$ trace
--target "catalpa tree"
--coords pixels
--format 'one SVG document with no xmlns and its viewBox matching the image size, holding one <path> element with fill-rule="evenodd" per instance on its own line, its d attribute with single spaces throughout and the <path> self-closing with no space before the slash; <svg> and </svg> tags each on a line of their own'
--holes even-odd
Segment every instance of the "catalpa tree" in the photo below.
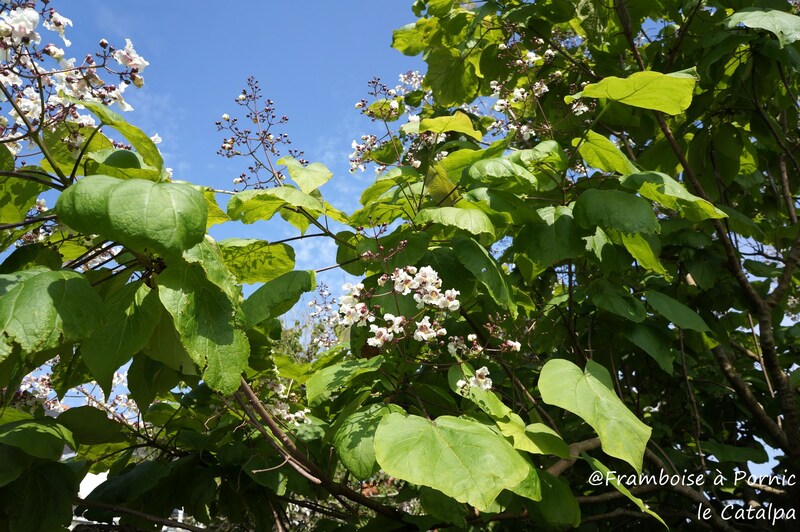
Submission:
<svg viewBox="0 0 800 532">
<path fill-rule="evenodd" d="M 0 530 L 49 531 L 67 527 L 73 516 L 149 529 L 167 524 L 188 529 L 501 529 L 712 528 L 789 528 L 796 518 L 800 447 L 798 404 L 797 266 L 800 256 L 796 193 L 800 185 L 797 149 L 800 18 L 786 1 L 415 1 L 416 22 L 395 31 L 393 46 L 405 55 L 422 55 L 428 72 L 403 74 L 399 85 L 370 81 L 369 95 L 355 104 L 368 132 L 352 143 L 351 171 L 377 168 L 377 178 L 362 192 L 359 209 L 349 214 L 326 202 L 321 191 L 333 174 L 289 148 L 282 117 L 253 79 L 234 100 L 238 107 L 220 119 L 221 156 L 250 159 L 231 192 L 194 185 L 168 173 L 155 141 L 110 109 L 129 85 L 140 86 L 146 63 L 129 42 L 121 50 L 104 41 L 81 65 L 41 38 L 40 28 L 63 36 L 72 22 L 44 5 L 16 0 L 0 5 L 4 128 L 0 146 L 3 260 L 0 266 Z M 312 297 L 310 335 L 280 320 L 306 294 L 316 292 L 315 271 L 295 270 L 293 239 L 330 239 L 337 247 L 337 267 L 355 277 L 338 296 L 322 288 Z M 211 238 L 207 229 L 222 224 L 293 225 L 298 235 L 284 241 Z M 105 472 L 108 478 L 85 498 L 77 497 L 79 482 L 89 473 Z M 242 283 L 264 283 L 245 298 Z M 169 518 L 180 507 L 192 522 Z"/>
</svg>

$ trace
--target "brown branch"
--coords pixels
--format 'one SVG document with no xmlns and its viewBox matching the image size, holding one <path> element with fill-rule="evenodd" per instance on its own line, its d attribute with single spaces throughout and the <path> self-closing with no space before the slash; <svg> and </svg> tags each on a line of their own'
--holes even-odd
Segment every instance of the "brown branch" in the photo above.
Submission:
<svg viewBox="0 0 800 532">
<path fill-rule="evenodd" d="M 613 490 L 598 495 L 582 496 L 575 497 L 579 504 L 588 504 L 606 502 L 627 496 L 618 490 Z M 635 496 L 664 488 L 664 487 L 657 484 L 646 484 L 628 489 L 630 493 Z"/>
<path fill-rule="evenodd" d="M 320 467 L 303 455 L 291 439 L 281 428 L 266 409 L 256 394 L 244 378 L 241 378 L 240 390 L 246 397 L 250 405 L 254 408 L 273 435 L 269 439 L 278 442 L 294 460 L 312 475 L 317 478 L 322 486 L 335 497 L 341 496 L 384 516 L 397 521 L 403 521 L 404 513 L 394 508 L 383 505 L 344 485 L 331 480 Z"/>
<path fill-rule="evenodd" d="M 47 215 L 45 216 L 32 218 L 19 222 L 12 223 L 6 224 L 0 224 L 0 230 L 11 229 L 24 226 L 46 221 L 57 218 L 55 215 Z"/>
<path fill-rule="evenodd" d="M 789 217 L 792 224 L 797 224 L 798 221 L 794 204 L 795 201 L 790 188 L 785 154 L 780 154 L 778 160 L 781 179 L 783 197 L 787 207 Z"/>
<path fill-rule="evenodd" d="M 724 249 L 729 267 L 736 281 L 744 291 L 754 308 L 759 309 L 763 306 L 764 301 L 751 284 L 743 270 L 739 261 L 736 250 L 723 224 L 717 219 L 711 219 L 712 223 Z M 684 175 L 688 178 L 695 194 L 708 201 L 708 196 L 693 171 L 681 148 L 660 112 L 654 112 L 661 130 L 682 166 Z"/>
<path fill-rule="evenodd" d="M 570 459 L 562 459 L 549 467 L 546 472 L 554 476 L 558 476 L 572 466 L 577 460 L 581 453 L 595 449 L 601 446 L 601 442 L 599 437 L 594 438 L 574 443 L 569 445 L 569 449 Z"/>
<path fill-rule="evenodd" d="M 736 392 L 739 398 L 750 412 L 755 420 L 764 428 L 778 446 L 784 450 L 788 449 L 788 440 L 786 435 L 768 415 L 748 385 L 738 373 L 731 363 L 728 357 L 721 346 L 716 346 L 712 351 L 722 372 Z"/>
<path fill-rule="evenodd" d="M 617 509 L 610 512 L 590 516 L 582 517 L 581 521 L 581 525 L 592 522 L 621 517 L 648 518 L 648 517 L 652 518 L 653 517 L 643 512 L 623 509 Z"/>
<path fill-rule="evenodd" d="M 787 374 L 780 365 L 772 329 L 772 313 L 768 310 L 762 310 L 758 315 L 759 327 L 759 341 L 766 369 L 771 378 L 783 417 L 783 427 L 788 446 L 783 448 L 791 457 L 796 458 L 800 457 L 800 417 L 798 413 L 796 395 Z"/>
<path fill-rule="evenodd" d="M 153 523 L 165 526 L 179 528 L 195 532 L 207 532 L 208 529 L 195 526 L 189 524 L 181 523 L 177 521 L 152 515 L 139 511 L 127 508 L 123 506 L 94 501 L 87 500 L 76 497 L 74 502 L 78 505 L 107 511 L 117 514 L 124 514 L 143 519 Z"/>
</svg>

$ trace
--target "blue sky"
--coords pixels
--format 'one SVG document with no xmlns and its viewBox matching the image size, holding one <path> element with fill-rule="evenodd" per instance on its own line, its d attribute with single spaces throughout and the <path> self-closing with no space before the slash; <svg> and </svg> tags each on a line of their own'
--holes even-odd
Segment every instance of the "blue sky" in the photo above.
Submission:
<svg viewBox="0 0 800 532">
<path fill-rule="evenodd" d="M 421 59 L 406 57 L 391 48 L 392 30 L 415 20 L 410 1 L 346 1 L 299 0 L 292 2 L 259 2 L 255 1 L 197 2 L 83 0 L 79 2 L 54 1 L 51 6 L 75 23 L 66 35 L 73 41 L 66 55 L 77 57 L 95 49 L 101 37 L 121 48 L 130 37 L 136 50 L 151 63 L 144 72 L 145 86 L 137 91 L 129 87 L 125 97 L 136 109 L 125 117 L 149 134 L 159 133 L 167 166 L 174 168 L 174 178 L 226 189 L 233 188 L 232 180 L 245 169 L 245 159 L 226 160 L 216 155 L 222 137 L 213 124 L 225 113 L 236 115 L 234 100 L 251 74 L 259 80 L 265 96 L 274 100 L 278 113 L 289 116 L 285 129 L 293 142 L 292 147 L 304 150 L 306 159 L 325 163 L 334 173 L 334 179 L 321 189 L 326 199 L 338 207 L 353 210 L 361 190 L 375 178 L 372 171 L 350 175 L 348 161 L 351 141 L 371 129 L 370 121 L 355 110 L 353 104 L 366 95 L 368 81 L 375 75 L 393 86 L 401 72 L 425 69 Z M 297 232 L 277 218 L 272 222 L 243 227 L 233 223 L 211 231 L 218 238 L 233 236 L 273 240 L 293 235 Z M 298 269 L 329 266 L 336 248 L 316 238 L 296 245 Z"/>
</svg>

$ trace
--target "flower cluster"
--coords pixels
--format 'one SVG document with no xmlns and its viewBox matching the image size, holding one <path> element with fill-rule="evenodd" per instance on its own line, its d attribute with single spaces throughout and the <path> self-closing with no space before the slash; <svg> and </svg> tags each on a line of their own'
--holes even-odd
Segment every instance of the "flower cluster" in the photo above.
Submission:
<svg viewBox="0 0 800 532">
<path fill-rule="evenodd" d="M 406 328 L 413 322 L 414 330 L 409 332 L 413 339 L 420 342 L 430 342 L 447 335 L 447 330 L 435 319 L 423 314 L 418 320 L 395 315 L 388 313 L 384 314 L 381 323 L 375 323 L 377 318 L 365 300 L 373 295 L 366 293 L 363 283 L 353 284 L 348 283 L 342 287 L 348 293 L 339 299 L 339 324 L 345 326 L 370 324 L 371 337 L 367 341 L 369 346 L 380 347 L 387 343 L 406 336 Z M 419 309 L 432 308 L 439 313 L 459 311 L 459 291 L 452 289 L 442 291 L 442 282 L 437 272 L 428 265 L 417 269 L 414 265 L 396 269 L 389 275 L 382 275 L 376 283 L 381 287 L 389 285 L 392 294 L 401 296 L 412 295 Z"/>
<path fill-rule="evenodd" d="M 464 356 L 474 356 L 479 355 L 483 352 L 483 348 L 478 341 L 477 335 L 473 334 L 469 334 L 466 339 L 466 343 L 463 337 L 457 336 L 450 336 L 447 348 L 449 353 L 456 358 L 460 358 Z"/>
<path fill-rule="evenodd" d="M 287 134 L 275 130 L 288 122 L 288 117 L 277 113 L 275 102 L 271 99 L 265 98 L 258 82 L 254 77 L 249 77 L 246 82 L 246 87 L 234 98 L 234 103 L 245 111 L 243 123 L 248 126 L 240 126 L 239 119 L 226 113 L 221 114 L 221 120 L 215 122 L 218 131 L 225 134 L 217 154 L 225 158 L 246 157 L 252 160 L 246 171 L 232 180 L 234 184 L 258 189 L 282 185 L 286 178 L 284 171 L 278 169 L 275 160 L 281 157 L 283 150 L 304 165 L 308 163 L 302 156 L 304 151 L 288 148 L 293 143 Z"/>
<path fill-rule="evenodd" d="M 58 36 L 66 48 L 71 45 L 64 31 L 73 25 L 72 21 L 46 6 L 36 9 L 36 2 L 27 2 L 23 5 L 2 4 L 0 11 L 0 101 L 7 102 L 7 116 L 0 115 L 0 140 L 16 155 L 22 150 L 21 142 L 35 129 L 45 124 L 50 130 L 64 122 L 82 126 L 95 127 L 93 117 L 79 113 L 80 106 L 75 105 L 71 99 L 109 104 L 118 103 L 123 110 L 131 109 L 122 95 L 129 84 L 140 87 L 145 83 L 140 73 L 149 65 L 136 51 L 129 39 L 124 49 L 118 51 L 105 40 L 100 40 L 98 53 L 86 55 L 80 64 L 75 58 L 67 58 L 63 49 L 50 42 L 38 31 L 40 26 Z M 99 76 L 103 70 L 117 78 L 117 83 L 106 82 Z"/>
<path fill-rule="evenodd" d="M 450 289 L 441 292 L 442 281 L 435 270 L 429 266 L 424 266 L 418 269 L 413 266 L 408 266 L 402 269 L 397 269 L 390 275 L 383 275 L 378 281 L 378 286 L 383 286 L 391 280 L 393 292 L 402 295 L 412 294 L 420 309 L 425 306 L 429 306 L 448 311 L 455 312 L 461 307 L 458 298 L 460 294 L 458 290 Z"/>
<path fill-rule="evenodd" d="M 374 135 L 361 135 L 361 144 L 355 140 L 352 140 L 351 147 L 354 151 L 349 156 L 350 168 L 350 172 L 363 171 L 366 169 L 365 160 L 365 156 L 379 145 L 378 138 Z"/>
</svg>

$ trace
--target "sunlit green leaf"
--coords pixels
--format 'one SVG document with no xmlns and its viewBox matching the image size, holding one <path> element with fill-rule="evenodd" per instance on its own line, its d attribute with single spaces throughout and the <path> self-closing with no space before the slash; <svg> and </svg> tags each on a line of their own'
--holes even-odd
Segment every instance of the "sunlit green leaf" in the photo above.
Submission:
<svg viewBox="0 0 800 532">
<path fill-rule="evenodd" d="M 480 510 L 485 510 L 504 489 L 511 489 L 528 477 L 530 467 L 504 438 L 487 427 L 475 421 L 448 416 L 439 417 L 434 420 L 392 412 L 382 418 L 375 435 L 375 456 L 381 468 L 389 474 L 412 483 L 430 487 L 452 497 L 458 501 L 470 504 Z"/>
<path fill-rule="evenodd" d="M 286 166 L 291 177 L 298 185 L 301 191 L 307 195 L 329 181 L 333 175 L 331 171 L 323 164 L 317 162 L 304 166 L 292 157 L 287 156 L 278 160 L 277 164 Z"/>
<path fill-rule="evenodd" d="M 613 388 L 611 376 L 604 367 L 590 360 L 586 364 L 585 372 L 569 361 L 562 359 L 550 359 L 542 368 L 538 385 L 544 402 L 563 408 L 579 416 L 591 426 L 600 437 L 603 449 L 606 453 L 629 463 L 637 472 L 641 472 L 645 448 L 652 430 L 635 417 L 619 398 Z"/>
<path fill-rule="evenodd" d="M 124 180 L 102 175 L 84 177 L 63 192 L 57 201 L 56 208 L 60 220 L 72 228 L 88 234 L 99 234 L 109 240 L 113 240 L 138 251 L 149 251 L 174 256 L 200 242 L 205 234 L 207 214 L 206 202 L 202 194 L 188 185 L 173 183 L 157 183 L 140 179 Z"/>
<path fill-rule="evenodd" d="M 578 149 L 581 155 L 590 167 L 597 168 L 609 172 L 614 172 L 624 175 L 637 172 L 637 169 L 630 161 L 611 140 L 604 136 L 589 130 L 582 143 L 578 138 L 572 144 L 578 145 Z"/>
<path fill-rule="evenodd" d="M 582 92 L 582 96 L 594 98 L 606 98 L 636 107 L 660 111 L 672 115 L 680 114 L 688 108 L 691 103 L 696 79 L 692 73 L 678 72 L 667 74 L 654 71 L 635 72 L 625 79 L 613 76 L 604 78 L 600 82 L 586 85 Z"/>
<path fill-rule="evenodd" d="M 219 245 L 227 267 L 236 277 L 240 283 L 249 283 L 266 282 L 292 270 L 295 264 L 295 252 L 289 245 L 281 243 L 274 244 L 261 240 L 232 238 L 220 241 Z"/>
<path fill-rule="evenodd" d="M 203 369 L 203 378 L 211 388 L 224 394 L 233 393 L 239 387 L 242 371 L 246 368 L 249 351 L 249 343 L 239 323 L 238 311 L 222 290 L 207 279 L 203 270 L 197 265 L 176 265 L 168 268 L 158 278 L 158 292 L 160 300 L 173 319 L 175 326 L 189 355 L 196 364 Z"/>
</svg>

